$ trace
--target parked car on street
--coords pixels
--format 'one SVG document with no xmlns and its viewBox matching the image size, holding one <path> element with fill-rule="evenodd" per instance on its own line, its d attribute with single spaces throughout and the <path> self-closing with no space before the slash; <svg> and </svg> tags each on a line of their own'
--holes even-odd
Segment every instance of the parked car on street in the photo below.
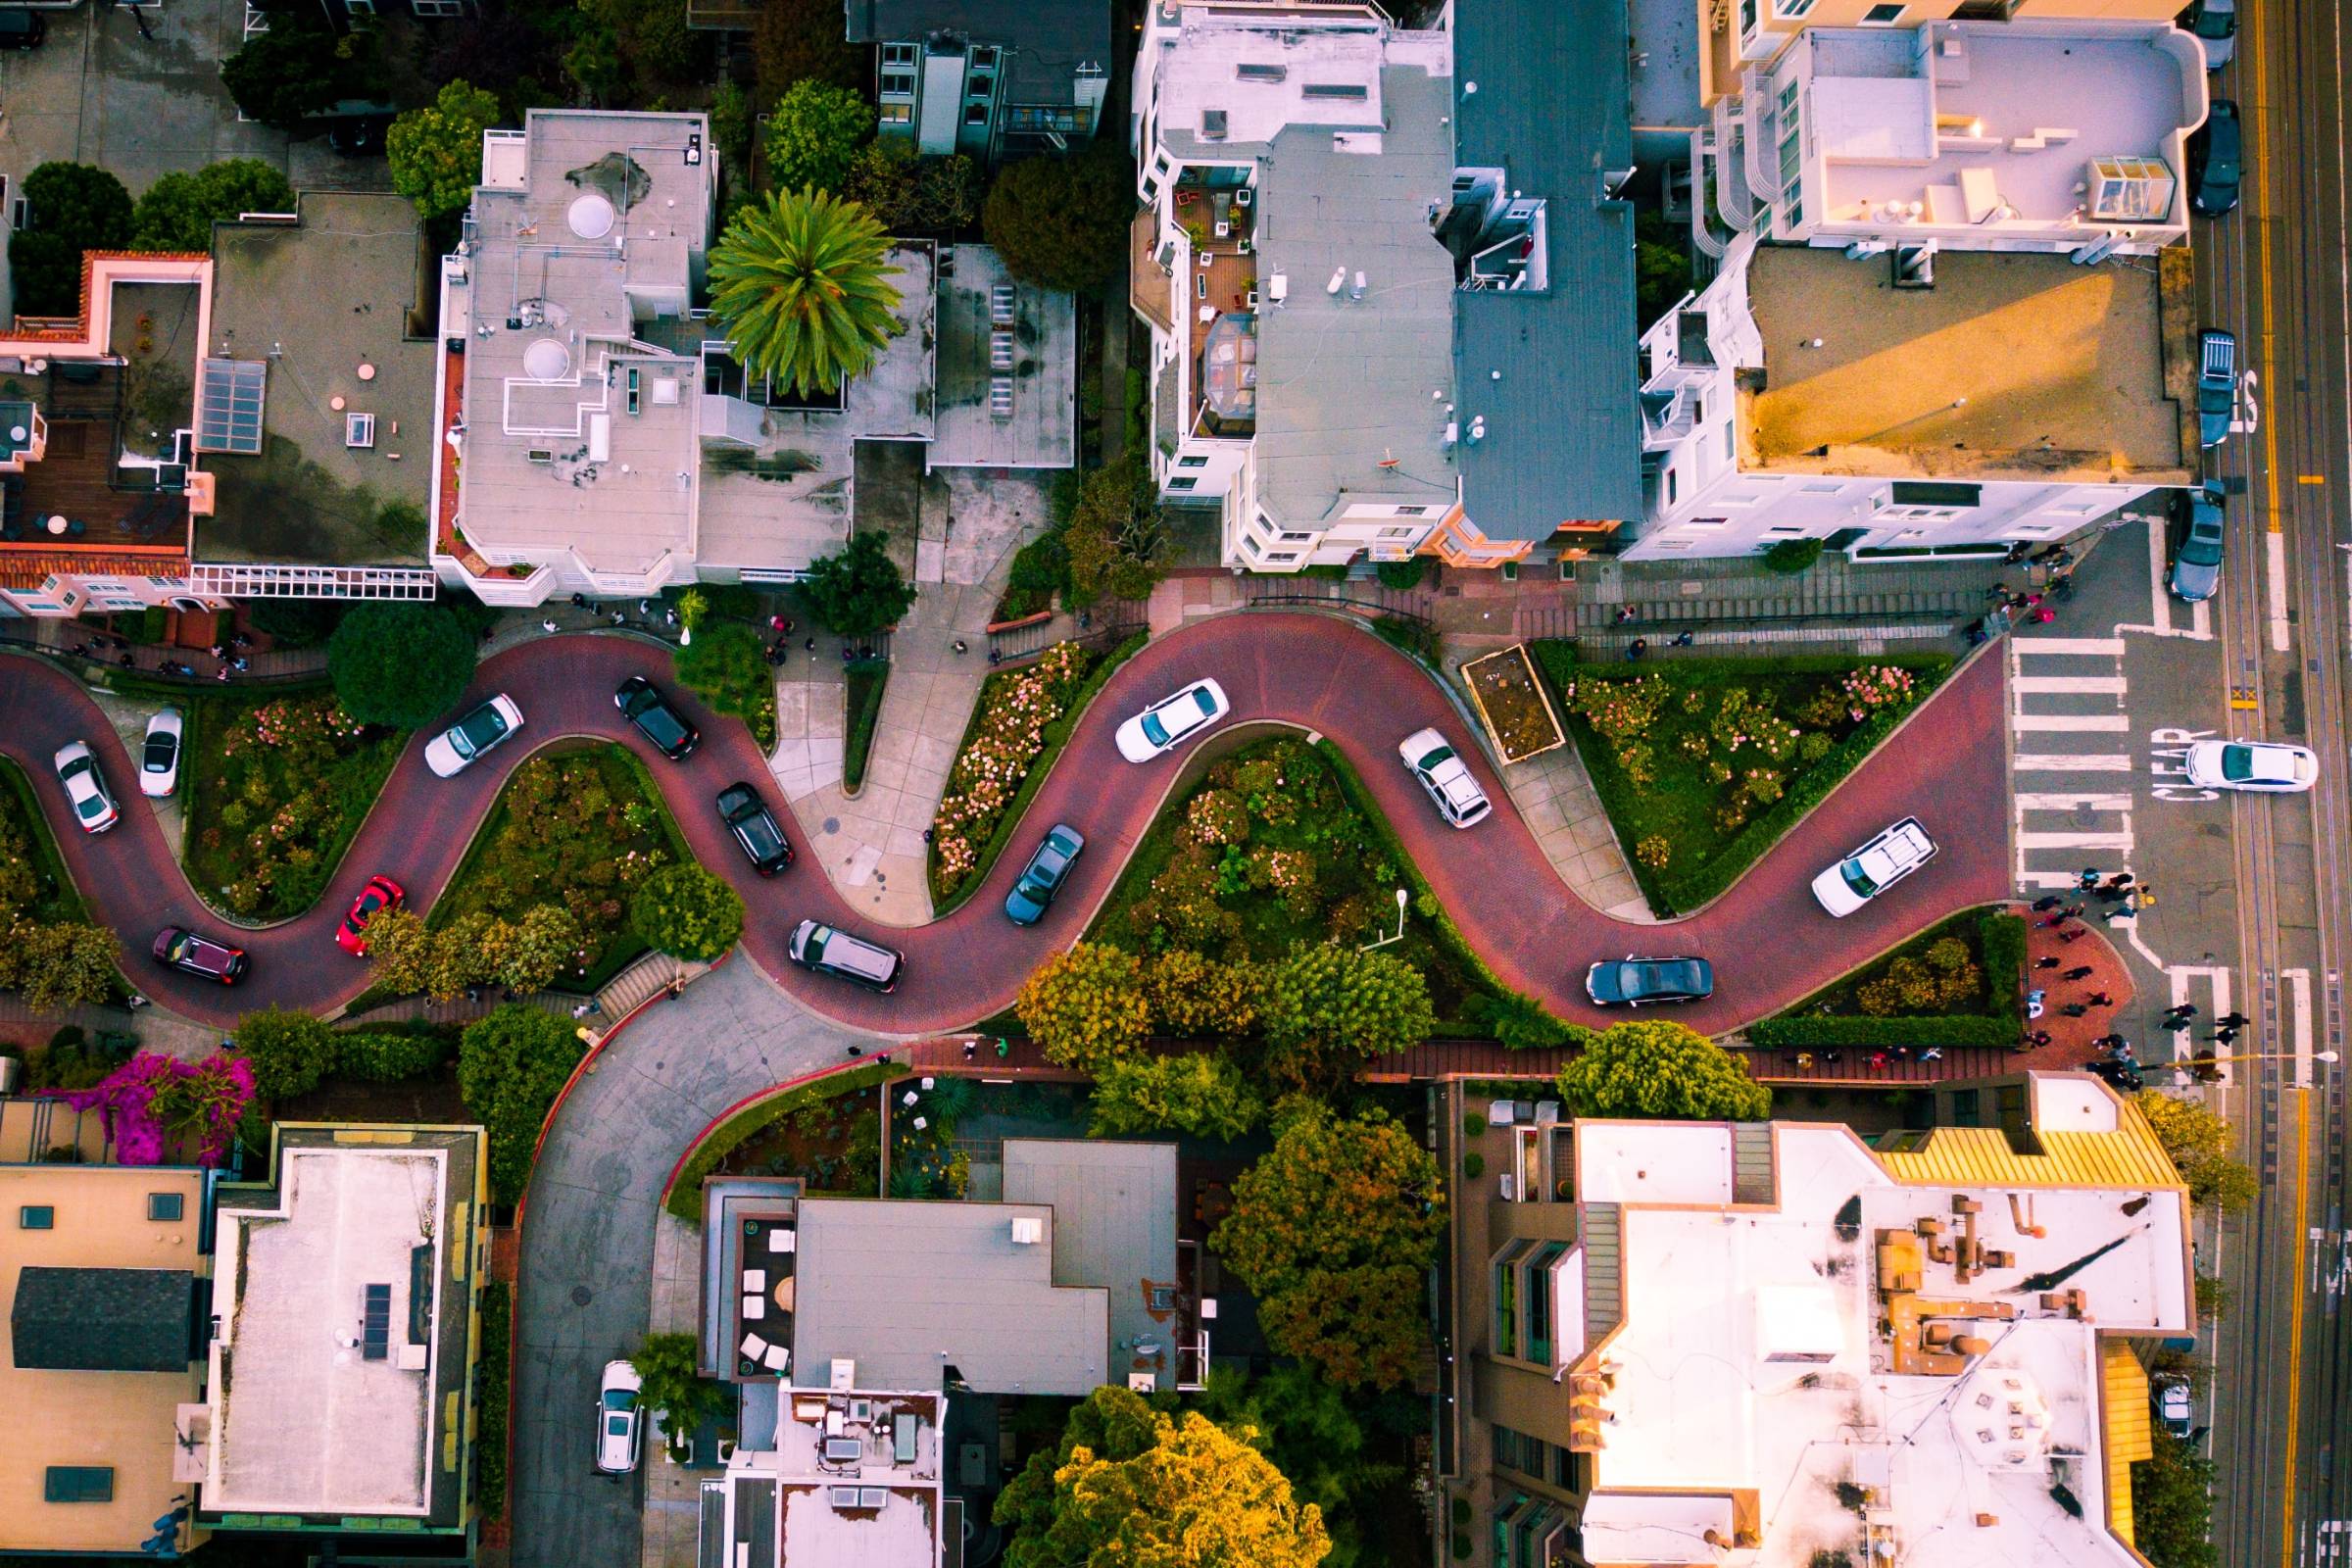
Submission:
<svg viewBox="0 0 2352 1568">
<path fill-rule="evenodd" d="M 1057 824 L 1047 833 L 1004 901 L 1004 913 L 1017 925 L 1035 924 L 1042 917 L 1066 879 L 1072 865 L 1084 848 L 1085 838 L 1067 824 Z"/>
<path fill-rule="evenodd" d="M 523 726 L 523 714 L 512 698 L 502 693 L 482 704 L 427 744 L 424 756 L 428 766 L 435 775 L 445 778 L 454 776 Z"/>
<path fill-rule="evenodd" d="M 336 931 L 336 943 L 346 952 L 356 956 L 365 956 L 368 940 L 367 931 L 371 920 L 381 911 L 400 907 L 405 898 L 404 888 L 381 874 L 372 876 L 350 907 Z"/>
<path fill-rule="evenodd" d="M 1435 728 L 1423 728 L 1406 737 L 1397 747 L 1402 760 L 1451 826 L 1465 829 L 1490 815 L 1490 802 L 1466 763 Z"/>
<path fill-rule="evenodd" d="M 776 817 L 751 783 L 738 781 L 717 794 L 716 804 L 719 816 L 756 870 L 762 876 L 771 876 L 792 863 L 795 854 Z"/>
<path fill-rule="evenodd" d="M 2196 395 L 2200 447 L 2212 449 L 2227 439 L 2235 411 L 2237 388 L 2237 358 L 2235 337 L 2226 330 L 2207 328 L 2200 334 L 2199 368 Z"/>
<path fill-rule="evenodd" d="M 76 819 L 86 833 L 96 834 L 108 831 L 119 822 L 119 810 L 88 745 L 78 739 L 59 749 L 54 757 L 54 766 Z"/>
<path fill-rule="evenodd" d="M 2194 743 L 2187 750 L 2183 767 L 2188 782 L 2200 788 L 2264 793 L 2298 793 L 2310 790 L 2316 782 L 2318 769 L 2316 753 L 2303 747 L 2283 743 L 2213 740 Z"/>
<path fill-rule="evenodd" d="M 617 1359 L 605 1363 L 596 1409 L 598 1428 L 595 1468 L 602 1473 L 618 1476 L 633 1472 L 639 1463 L 643 1435 L 643 1412 L 639 1404 L 642 1377 L 626 1359 Z"/>
<path fill-rule="evenodd" d="M 684 760 L 699 746 L 699 730 L 685 719 L 651 681 L 642 676 L 629 676 L 614 692 L 614 703 L 624 716 L 653 745 L 673 760 Z"/>
<path fill-rule="evenodd" d="M 2190 1441 L 2194 1426 L 2191 1391 L 2184 1381 L 2174 1378 L 2152 1384 L 2152 1398 L 2159 1421 L 2174 1438 L 2182 1442 Z"/>
<path fill-rule="evenodd" d="M 141 794 L 151 798 L 166 798 L 172 794 L 176 786 L 183 735 L 183 717 L 176 708 L 166 707 L 152 717 L 147 726 L 141 754 L 140 780 Z"/>
<path fill-rule="evenodd" d="M 788 954 L 793 961 L 815 972 L 833 975 L 885 994 L 896 989 L 903 965 L 903 955 L 812 920 L 803 920 L 788 939 Z"/>
<path fill-rule="evenodd" d="M 179 926 L 165 926 L 155 937 L 151 955 L 155 961 L 188 974 L 233 986 L 249 970 L 249 959 L 244 950 L 216 941 Z"/>
<path fill-rule="evenodd" d="M 1915 818 L 1908 817 L 1896 822 L 1821 874 L 1812 883 L 1812 892 L 1825 909 L 1837 918 L 1852 913 L 1893 884 L 1914 872 L 1936 855 L 1937 848 Z"/>
<path fill-rule="evenodd" d="M 1705 959 L 1691 956 L 1644 958 L 1630 955 L 1624 960 L 1593 963 L 1588 971 L 1586 985 L 1589 997 L 1597 1004 L 1635 1006 L 1704 1000 L 1713 994 L 1712 965 Z"/>
<path fill-rule="evenodd" d="M 2180 541 L 2175 549 L 2169 585 L 2173 594 L 2188 604 L 2208 600 L 2217 592 L 2224 563 L 2226 520 L 2220 491 L 2210 485 L 2175 492 L 2174 513 L 2176 523 L 2182 526 Z"/>
<path fill-rule="evenodd" d="M 1188 685 L 1122 723 L 1114 735 L 1120 755 L 1130 761 L 1143 762 L 1153 760 L 1200 733 L 1229 712 L 1231 707 L 1216 680 L 1205 679 Z"/>
<path fill-rule="evenodd" d="M 2238 22 L 2235 0 L 2194 0 L 2181 20 L 2181 24 L 2197 38 L 2203 50 L 2207 72 L 2217 71 L 2233 60 L 2235 35 Z"/>
<path fill-rule="evenodd" d="M 2211 101 L 2207 119 L 2188 139 L 2186 150 L 2192 208 L 2211 218 L 2227 214 L 2238 204 L 2242 174 L 2242 135 L 2237 105 L 2231 100 L 2216 98 Z"/>
</svg>

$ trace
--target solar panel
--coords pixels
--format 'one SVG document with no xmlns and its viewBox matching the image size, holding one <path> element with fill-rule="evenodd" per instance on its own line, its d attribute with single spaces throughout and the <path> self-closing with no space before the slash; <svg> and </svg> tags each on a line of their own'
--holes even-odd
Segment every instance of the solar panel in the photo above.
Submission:
<svg viewBox="0 0 2352 1568">
<path fill-rule="evenodd" d="M 262 427 L 267 363 L 209 358 L 202 361 L 199 399 L 200 410 L 196 445 L 202 451 L 253 455 L 262 451 Z"/>
</svg>

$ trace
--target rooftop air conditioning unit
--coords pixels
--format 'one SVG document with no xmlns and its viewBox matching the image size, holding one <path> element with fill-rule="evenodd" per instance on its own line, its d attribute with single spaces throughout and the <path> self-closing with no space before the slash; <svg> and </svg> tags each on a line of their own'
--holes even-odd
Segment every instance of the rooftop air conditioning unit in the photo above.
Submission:
<svg viewBox="0 0 2352 1568">
<path fill-rule="evenodd" d="M 829 1385 L 831 1389 L 845 1392 L 854 1388 L 856 1380 L 856 1364 L 854 1358 L 836 1357 L 831 1360 L 829 1370 Z"/>
<path fill-rule="evenodd" d="M 1034 1217 L 1016 1217 L 1011 1222 L 1011 1240 L 1015 1245 L 1032 1246 L 1041 1244 L 1043 1239 L 1043 1221 Z"/>
</svg>

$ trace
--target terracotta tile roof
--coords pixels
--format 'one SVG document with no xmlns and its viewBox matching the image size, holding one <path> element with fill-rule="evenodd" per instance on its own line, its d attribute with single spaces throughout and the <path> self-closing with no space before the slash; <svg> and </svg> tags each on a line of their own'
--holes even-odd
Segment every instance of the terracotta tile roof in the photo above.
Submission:
<svg viewBox="0 0 2352 1568">
<path fill-rule="evenodd" d="M 178 577 L 187 575 L 191 562 L 185 554 L 172 551 L 146 552 L 126 549 L 50 551 L 0 550 L 0 590 L 35 590 L 51 574 L 111 575 L 134 571 L 140 575 Z"/>
</svg>

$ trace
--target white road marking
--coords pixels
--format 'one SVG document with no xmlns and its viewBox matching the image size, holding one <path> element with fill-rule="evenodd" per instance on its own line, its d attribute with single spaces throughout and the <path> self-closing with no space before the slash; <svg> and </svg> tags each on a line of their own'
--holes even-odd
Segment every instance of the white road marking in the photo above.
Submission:
<svg viewBox="0 0 2352 1568">
<path fill-rule="evenodd" d="M 2132 772 L 2133 760 L 2127 754 L 2021 754 L 2014 759 L 2014 771 L 2089 772 Z"/>
<path fill-rule="evenodd" d="M 2146 528 L 2150 576 L 2150 624 L 2119 624 L 2116 630 L 2142 632 L 2164 637 L 2180 637 L 2191 640 L 2212 640 L 2210 608 L 2205 602 L 2198 602 L 2190 606 L 2190 626 L 2185 631 L 2172 624 L 2172 612 L 2176 602 L 2167 585 L 2166 529 L 2160 518 L 2150 518 Z"/>
<path fill-rule="evenodd" d="M 2200 1038 L 2212 1030 L 2213 1020 L 2230 1014 L 2231 1004 L 2230 970 L 2227 967 L 2183 965 L 2167 968 L 2172 1004 L 2179 1004 L 2190 1001 L 2191 980 L 2203 980 L 2208 987 L 2207 1005 L 2187 1029 L 2171 1032 L 2174 1061 L 2178 1062 L 2208 1054 L 2218 1057 L 2219 1084 L 2226 1087 L 2231 1082 L 2230 1048 Z"/>
<path fill-rule="evenodd" d="M 2019 849 L 2052 849 L 2065 848 L 2103 849 L 2128 851 L 2133 846 L 2132 834 L 2127 829 L 2121 832 L 2101 833 L 2059 832 L 2020 832 L 2017 836 Z"/>
<path fill-rule="evenodd" d="M 2123 638 L 2070 638 L 2037 636 L 2017 641 L 2014 645 L 2018 654 L 2026 657 L 2051 655 L 2123 657 L 2127 644 Z"/>
<path fill-rule="evenodd" d="M 2095 810 L 2125 813 L 2131 808 L 2130 794 L 2020 794 L 2015 798 L 2019 810 L 2074 810 L 2086 808 Z"/>
<path fill-rule="evenodd" d="M 2293 1027 L 2291 1033 L 2295 1087 L 2310 1088 L 2312 1084 L 2312 1058 L 2313 1026 L 2310 971 L 2306 969 L 2286 969 L 2279 972 L 2292 999 Z"/>
<path fill-rule="evenodd" d="M 2046 889 L 2057 888 L 2072 890 L 2079 889 L 2079 874 L 2075 872 L 2055 871 L 2022 871 L 2018 880 L 2022 887 Z"/>
<path fill-rule="evenodd" d="M 2125 677 L 2119 676 L 2021 676 L 2013 678 L 2012 689 L 2019 693 L 2072 693 L 2113 695 L 2120 696 L 2127 690 Z"/>
<path fill-rule="evenodd" d="M 2285 549 L 2283 532 L 2274 527 L 2266 536 L 2267 551 L 2271 643 L 2275 652 L 2286 652 L 2290 648 Z"/>
<path fill-rule="evenodd" d="M 2012 716 L 2012 729 L 2018 732 L 2124 732 L 2131 728 L 2130 717 L 2124 714 L 2100 715 L 2061 715 L 2017 713 Z"/>
</svg>

